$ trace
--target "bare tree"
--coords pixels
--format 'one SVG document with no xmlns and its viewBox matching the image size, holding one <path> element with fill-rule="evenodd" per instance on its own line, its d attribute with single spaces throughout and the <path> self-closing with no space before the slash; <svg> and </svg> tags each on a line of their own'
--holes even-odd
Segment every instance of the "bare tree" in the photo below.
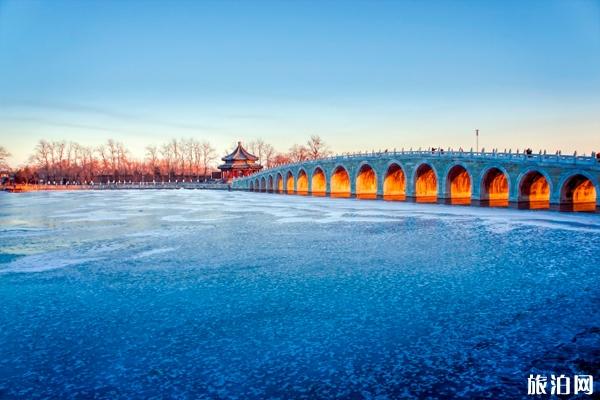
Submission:
<svg viewBox="0 0 600 400">
<path fill-rule="evenodd" d="M 304 146 L 296 144 L 295 144 L 290 148 L 289 153 L 289 157 L 292 163 L 293 162 L 299 162 L 304 161 L 309 159 L 309 149 Z"/>
<path fill-rule="evenodd" d="M 203 169 L 203 176 L 206 178 L 208 170 L 208 166 L 215 160 L 216 154 L 215 150 L 208 141 L 205 141 L 200 144 L 200 150 Z"/>
<path fill-rule="evenodd" d="M 265 144 L 262 153 L 264 162 L 267 167 L 268 168 L 273 166 L 273 160 L 276 152 L 273 146 L 269 144 Z"/>
<path fill-rule="evenodd" d="M 159 153 L 158 149 L 156 145 L 150 145 L 146 147 L 146 156 L 147 164 L 149 172 L 152 176 L 156 176 L 159 168 Z"/>
<path fill-rule="evenodd" d="M 195 139 L 189 138 L 191 139 L 183 140 L 181 144 L 182 149 L 182 153 L 184 161 L 184 175 L 189 176 L 193 176 L 194 158 L 194 148 L 196 143 Z"/>
<path fill-rule="evenodd" d="M 94 152 L 93 148 L 84 146 L 81 149 L 81 155 L 83 174 L 84 179 L 86 182 L 93 181 L 98 172 L 98 160 L 94 156 Z"/>
<path fill-rule="evenodd" d="M 52 151 L 50 143 L 44 140 L 40 140 L 35 147 L 34 152 L 30 158 L 30 161 L 40 169 L 41 169 L 43 173 L 43 177 L 44 181 L 50 181 L 51 155 Z"/>
<path fill-rule="evenodd" d="M 171 180 L 171 175 L 173 171 L 173 166 L 174 154 L 172 150 L 172 147 L 170 143 L 166 143 L 161 146 L 160 152 L 162 156 L 163 160 L 163 167 L 166 171 L 167 176 L 169 181 Z"/>
<path fill-rule="evenodd" d="M 8 170 L 9 168 L 8 161 L 7 159 L 12 155 L 2 146 L 0 146 L 0 169 L 3 169 Z"/>
<path fill-rule="evenodd" d="M 96 150 L 100 158 L 99 163 L 100 165 L 99 174 L 107 176 L 111 174 L 110 163 L 108 152 L 108 151 L 105 145 L 99 145 Z"/>
<path fill-rule="evenodd" d="M 291 162 L 291 158 L 290 158 L 289 154 L 278 153 L 273 156 L 272 161 L 271 161 L 273 166 L 285 164 L 287 164 Z"/>
<path fill-rule="evenodd" d="M 326 157 L 332 154 L 328 147 L 322 139 L 317 135 L 312 135 L 307 142 L 308 151 L 308 155 L 309 159 L 316 159 Z"/>
<path fill-rule="evenodd" d="M 252 141 L 247 144 L 247 148 L 250 152 L 251 153 L 257 157 L 258 157 L 258 162 L 262 164 L 262 152 L 264 145 L 265 144 L 263 140 L 259 138 Z"/>
</svg>

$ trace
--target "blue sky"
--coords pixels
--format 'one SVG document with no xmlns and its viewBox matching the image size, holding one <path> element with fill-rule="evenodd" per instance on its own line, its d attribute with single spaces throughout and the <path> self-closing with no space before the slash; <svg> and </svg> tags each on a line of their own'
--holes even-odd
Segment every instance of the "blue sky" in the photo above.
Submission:
<svg viewBox="0 0 600 400">
<path fill-rule="evenodd" d="M 112 137 L 126 143 L 136 156 L 143 156 L 143 146 L 185 136 L 210 140 L 220 153 L 233 142 L 261 137 L 282 151 L 314 134 L 319 134 L 337 151 L 428 146 L 473 147 L 474 128 L 480 128 L 482 147 L 562 149 L 567 152 L 600 150 L 600 1 L 361 1 L 198 2 L 124 1 L 0 1 L 0 140 L 13 154 L 13 164 L 24 162 L 39 138 L 73 140 L 94 146 Z"/>
</svg>

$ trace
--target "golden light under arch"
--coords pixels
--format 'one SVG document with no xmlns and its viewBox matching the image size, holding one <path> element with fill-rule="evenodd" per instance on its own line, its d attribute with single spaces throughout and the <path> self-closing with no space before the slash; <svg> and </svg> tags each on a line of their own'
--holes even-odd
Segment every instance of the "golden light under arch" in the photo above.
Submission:
<svg viewBox="0 0 600 400">
<path fill-rule="evenodd" d="M 287 194 L 293 194 L 295 193 L 294 188 L 294 177 L 291 171 L 289 173 L 288 171 L 287 177 L 286 190 Z"/>
<path fill-rule="evenodd" d="M 567 179 L 561 189 L 561 209 L 565 211 L 590 212 L 594 212 L 596 209 L 596 205 L 597 195 L 595 186 L 589 178 L 581 174 L 575 174 Z"/>
<path fill-rule="evenodd" d="M 357 175 L 356 180 L 356 195 L 358 198 L 369 199 L 375 199 L 377 194 L 377 177 L 375 171 L 371 166 L 367 164 L 363 164 L 360 168 Z"/>
<path fill-rule="evenodd" d="M 548 181 L 544 175 L 541 172 L 533 170 L 525 174 L 521 180 L 519 187 L 519 205 L 522 208 L 537 209 L 547 209 L 550 205 L 550 186 Z"/>
<path fill-rule="evenodd" d="M 471 178 L 465 167 L 461 165 L 455 165 L 449 170 L 446 181 L 447 194 L 450 204 L 457 204 L 466 205 L 471 203 L 472 187 Z"/>
<path fill-rule="evenodd" d="M 405 174 L 401 166 L 393 162 L 387 169 L 386 174 L 384 179 L 383 196 L 385 200 L 405 200 L 406 196 L 406 179 Z"/>
<path fill-rule="evenodd" d="M 318 166 L 314 171 L 312 175 L 311 184 L 311 194 L 315 196 L 326 196 L 326 179 L 324 171 Z"/>
<path fill-rule="evenodd" d="M 284 190 L 283 185 L 283 178 L 281 174 L 277 174 L 276 183 L 276 192 L 279 193 L 283 193 Z"/>
<path fill-rule="evenodd" d="M 487 170 L 482 178 L 481 195 L 482 204 L 492 207 L 508 207 L 509 203 L 509 185 L 508 178 L 505 172 L 496 167 L 492 167 Z"/>
<path fill-rule="evenodd" d="M 342 166 L 338 166 L 334 171 L 331 177 L 330 186 L 330 192 L 331 197 L 350 197 L 350 178 L 348 173 L 346 169 Z"/>
<path fill-rule="evenodd" d="M 417 169 L 415 173 L 415 197 L 417 202 L 429 203 L 437 201 L 437 177 L 435 172 L 431 166 L 427 164 L 421 164 Z"/>
<path fill-rule="evenodd" d="M 296 193 L 300 195 L 307 195 L 308 193 L 308 178 L 306 172 L 302 169 L 298 172 L 298 176 L 296 184 Z"/>
</svg>

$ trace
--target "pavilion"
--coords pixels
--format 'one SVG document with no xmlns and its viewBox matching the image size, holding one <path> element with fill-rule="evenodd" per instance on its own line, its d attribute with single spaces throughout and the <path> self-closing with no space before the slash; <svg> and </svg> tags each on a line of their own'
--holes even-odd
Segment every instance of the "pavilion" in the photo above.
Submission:
<svg viewBox="0 0 600 400">
<path fill-rule="evenodd" d="M 242 146 L 241 142 L 239 142 L 236 148 L 233 152 L 222 158 L 223 164 L 217 167 L 222 171 L 222 180 L 225 182 L 229 182 L 234 178 L 247 176 L 259 171 L 264 167 L 256 162 L 258 161 L 258 157 L 250 153 Z"/>
</svg>

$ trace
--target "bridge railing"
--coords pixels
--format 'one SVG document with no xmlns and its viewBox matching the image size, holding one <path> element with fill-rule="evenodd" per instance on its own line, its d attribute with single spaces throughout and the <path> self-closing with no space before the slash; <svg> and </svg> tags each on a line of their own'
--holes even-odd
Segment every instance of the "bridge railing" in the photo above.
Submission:
<svg viewBox="0 0 600 400">
<path fill-rule="evenodd" d="M 457 158 L 467 160 L 484 160 L 497 159 L 521 162 L 532 161 L 536 161 L 542 163 L 548 163 L 589 166 L 592 165 L 600 165 L 600 160 L 595 153 L 591 152 L 591 156 L 579 155 L 575 153 L 571 155 L 565 155 L 560 152 L 552 154 L 546 152 L 530 153 L 517 151 L 513 153 L 511 150 L 500 152 L 496 150 L 489 152 L 481 151 L 441 150 L 443 149 L 429 150 L 408 150 L 400 149 L 402 150 L 362 152 L 339 154 L 312 160 L 306 160 L 295 162 L 278 164 L 262 170 L 258 173 L 263 173 L 269 171 L 279 169 L 283 167 L 295 167 L 295 166 L 316 164 L 328 161 L 339 162 L 360 159 L 369 159 L 385 157 L 401 158 L 406 157 L 422 156 L 446 158 Z M 236 180 L 245 178 L 236 178 Z"/>
</svg>

